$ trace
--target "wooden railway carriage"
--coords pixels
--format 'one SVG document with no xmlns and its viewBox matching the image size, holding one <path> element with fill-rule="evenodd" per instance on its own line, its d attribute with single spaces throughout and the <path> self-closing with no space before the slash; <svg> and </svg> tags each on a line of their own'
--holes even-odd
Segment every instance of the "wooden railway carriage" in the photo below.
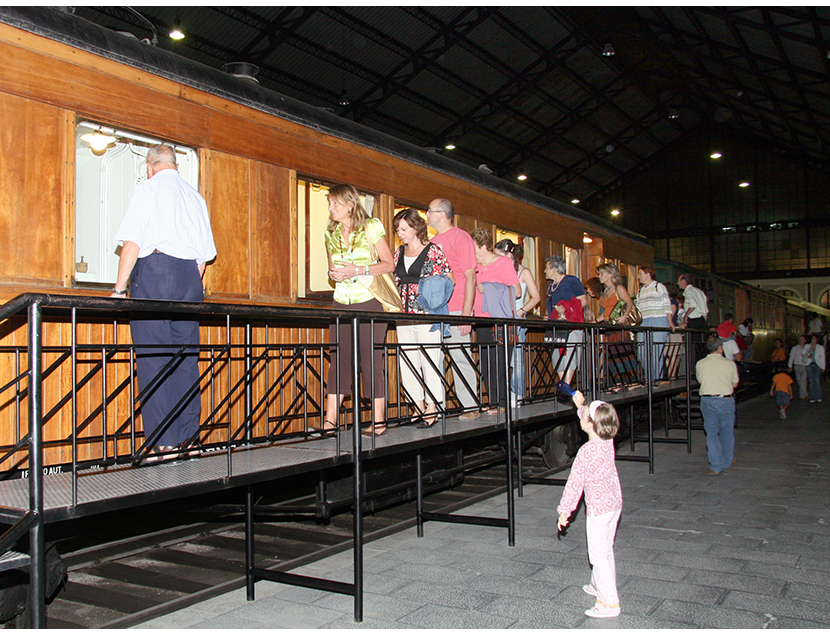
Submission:
<svg viewBox="0 0 830 635">
<path fill-rule="evenodd" d="M 0 302 L 26 292 L 107 297 L 113 281 L 107 269 L 117 259 L 111 233 L 141 170 L 140 150 L 162 140 L 179 148 L 190 177 L 207 200 L 218 256 L 205 273 L 206 302 L 283 306 L 330 306 L 330 289 L 320 289 L 317 274 L 324 254 L 319 201 L 328 183 L 351 183 L 374 201 L 374 212 L 392 238 L 392 215 L 402 206 L 424 207 L 435 197 L 446 197 L 454 203 L 460 228 L 482 227 L 526 239 L 533 247 L 529 264 L 544 291 L 543 261 L 550 254 L 567 255 L 572 272 L 585 279 L 606 258 L 625 266 L 651 262 L 654 253 L 645 239 L 585 213 L 459 163 L 275 93 L 250 82 L 198 64 L 52 8 L 0 7 L 0 114 L 3 142 L 0 146 Z M 123 393 L 99 410 L 102 381 L 113 387 L 129 378 L 127 363 L 92 375 L 76 399 L 76 411 L 89 434 L 101 438 L 128 410 L 128 394 Z M 73 413 L 71 404 L 62 403 L 73 377 L 69 362 L 59 362 L 44 384 L 44 411 L 51 413 L 43 434 L 55 442 L 47 448 L 46 464 L 65 462 Z M 43 345 L 55 347 L 54 361 L 74 335 L 81 344 L 100 345 L 129 342 L 128 324 L 81 319 L 73 332 L 68 320 L 55 318 L 44 325 Z M 19 318 L 4 320 L 0 342 L 7 354 L 0 355 L 0 385 L 19 373 L 12 351 L 26 344 L 27 335 Z M 253 342 L 325 342 L 328 333 L 323 325 L 255 331 Z M 25 414 L 19 414 L 11 398 L 0 403 L 0 446 L 9 449 L 25 431 Z M 224 325 L 202 324 L 203 345 L 243 341 L 243 335 Z M 80 137 L 100 131 L 116 138 L 103 152 L 95 154 Z M 89 184 L 96 165 L 126 164 L 117 178 Z M 104 446 L 96 444 L 79 449 L 78 458 L 97 459 Z M 215 371 L 236 376 L 242 372 L 231 362 Z M 293 420 L 282 431 L 298 431 L 302 425 Z M 0 471 L 19 465 L 8 456 Z M 210 410 L 206 392 L 203 412 Z M 268 391 L 267 383 L 253 389 Z M 587 233 L 594 242 L 582 243 Z"/>
</svg>

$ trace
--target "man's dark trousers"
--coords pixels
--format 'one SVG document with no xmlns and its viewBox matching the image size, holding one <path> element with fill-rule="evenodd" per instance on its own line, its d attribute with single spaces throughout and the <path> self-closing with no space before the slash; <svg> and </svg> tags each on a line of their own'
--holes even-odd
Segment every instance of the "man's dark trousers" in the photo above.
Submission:
<svg viewBox="0 0 830 635">
<path fill-rule="evenodd" d="M 176 407 L 185 395 L 197 385 L 199 378 L 198 357 L 199 323 L 191 320 L 165 319 L 141 319 L 144 314 L 134 313 L 131 320 L 131 334 L 136 350 L 137 376 L 141 409 L 145 438 L 150 440 L 152 446 L 175 446 L 193 437 L 198 431 L 201 412 L 201 398 L 198 390 L 185 402 Z M 178 259 L 156 251 L 147 257 L 138 259 L 131 275 L 130 284 L 130 298 L 135 299 L 167 300 L 191 302 L 203 302 L 203 287 L 196 261 Z M 148 391 L 149 386 L 183 345 L 188 347 L 165 373 L 163 381 L 157 383 Z M 171 413 L 173 414 L 159 437 L 150 437 Z"/>
</svg>

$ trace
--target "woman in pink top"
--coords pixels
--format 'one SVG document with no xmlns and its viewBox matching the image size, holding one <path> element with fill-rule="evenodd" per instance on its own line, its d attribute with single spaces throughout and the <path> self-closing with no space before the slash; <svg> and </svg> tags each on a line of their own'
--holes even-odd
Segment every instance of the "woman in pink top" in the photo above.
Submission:
<svg viewBox="0 0 830 635">
<path fill-rule="evenodd" d="M 583 586 L 583 590 L 588 594 L 596 597 L 596 604 L 585 612 L 589 617 L 601 618 L 618 616 L 620 612 L 616 583 L 615 562 L 613 548 L 615 535 L 622 508 L 622 495 L 616 467 L 613 440 L 619 429 L 619 420 L 615 409 L 612 405 L 599 401 L 594 401 L 586 408 L 584 395 L 578 391 L 572 397 L 577 408 L 582 430 L 588 435 L 588 442 L 580 448 L 575 458 L 557 511 L 559 512 L 558 526 L 560 530 L 568 525 L 570 516 L 577 506 L 584 492 L 587 511 L 586 526 L 589 560 L 593 568 L 590 583 Z"/>
<path fill-rule="evenodd" d="M 477 228 L 470 234 L 475 246 L 477 291 L 474 307 L 474 316 L 481 317 L 514 318 L 515 313 L 515 301 L 521 290 L 520 283 L 513 263 L 508 258 L 494 254 L 492 232 L 483 228 Z M 493 325 L 476 325 L 476 340 L 480 347 L 481 377 L 487 389 L 490 402 L 498 405 L 486 410 L 485 414 L 498 414 L 503 413 L 507 403 L 507 371 L 504 357 L 498 346 Z"/>
</svg>

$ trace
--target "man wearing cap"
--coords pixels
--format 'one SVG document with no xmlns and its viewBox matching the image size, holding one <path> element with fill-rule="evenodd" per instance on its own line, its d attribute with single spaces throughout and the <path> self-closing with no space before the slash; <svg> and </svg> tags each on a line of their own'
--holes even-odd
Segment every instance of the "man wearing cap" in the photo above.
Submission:
<svg viewBox="0 0 830 635">
<path fill-rule="evenodd" d="M 718 326 L 716 330 L 723 346 L 723 356 L 728 360 L 738 362 L 743 361 L 743 354 L 739 347 L 735 338 L 736 329 L 732 319 L 732 314 L 726 314 L 725 321 Z"/>
<path fill-rule="evenodd" d="M 719 474 L 734 463 L 734 440 L 735 410 L 734 391 L 739 383 L 737 365 L 723 356 L 723 345 L 719 337 L 712 337 L 706 343 L 708 356 L 696 363 L 696 378 L 700 385 L 700 405 L 703 418 L 711 474 Z"/>
</svg>

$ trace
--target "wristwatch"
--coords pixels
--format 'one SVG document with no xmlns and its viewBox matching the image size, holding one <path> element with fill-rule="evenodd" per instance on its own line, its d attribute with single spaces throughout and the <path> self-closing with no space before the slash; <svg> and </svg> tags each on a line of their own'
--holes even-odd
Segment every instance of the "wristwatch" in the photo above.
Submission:
<svg viewBox="0 0 830 635">
<path fill-rule="evenodd" d="M 120 295 L 125 295 L 129 292 L 128 291 L 127 289 L 122 290 L 118 290 L 114 288 L 112 289 L 112 293 L 114 293 Z"/>
</svg>

